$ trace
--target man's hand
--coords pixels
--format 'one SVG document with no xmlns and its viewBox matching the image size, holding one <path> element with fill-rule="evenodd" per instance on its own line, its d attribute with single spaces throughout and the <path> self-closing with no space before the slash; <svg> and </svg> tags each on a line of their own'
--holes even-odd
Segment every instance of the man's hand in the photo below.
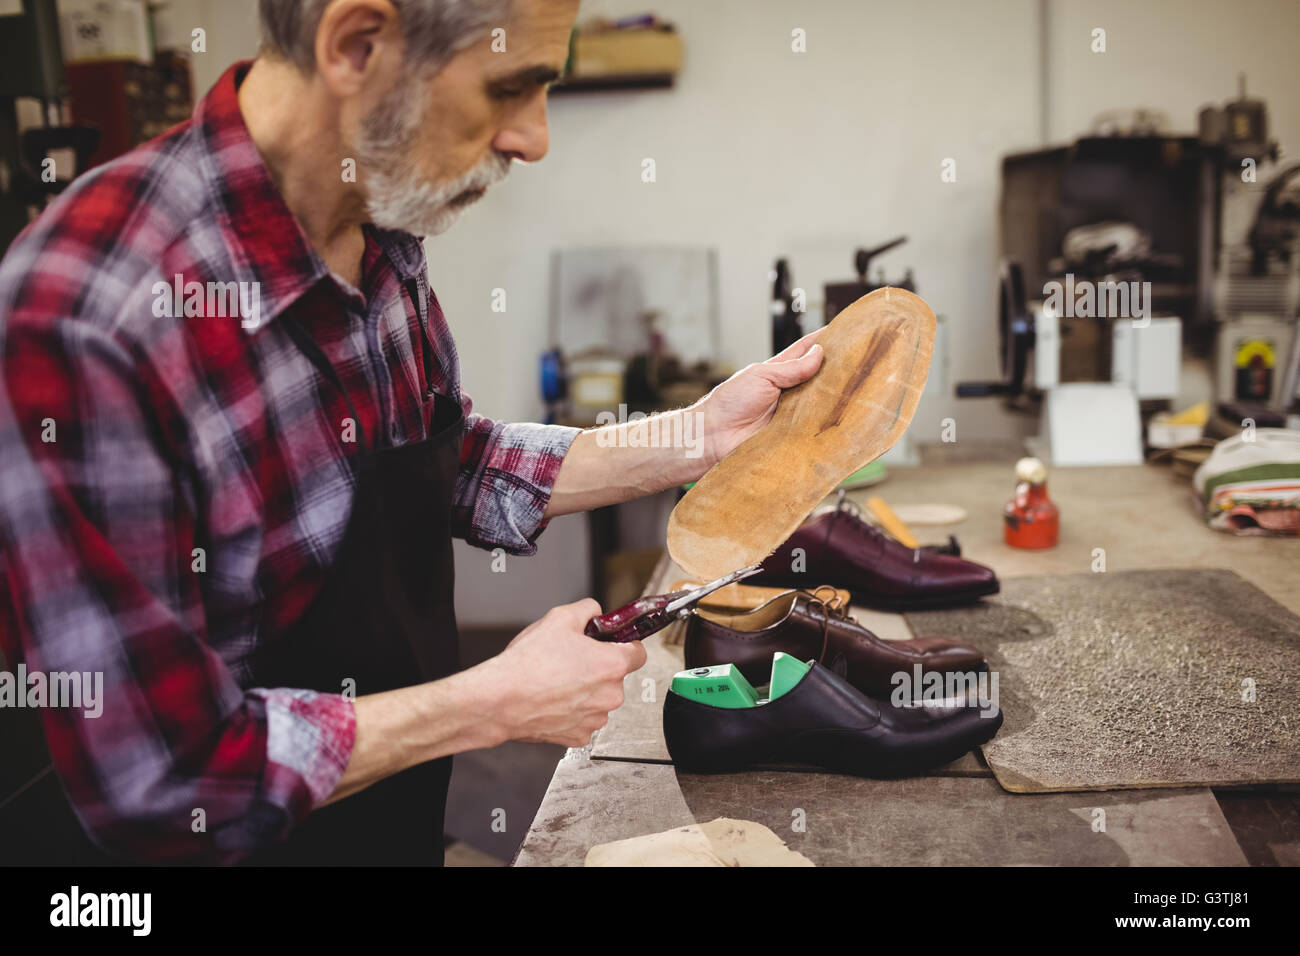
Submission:
<svg viewBox="0 0 1300 956">
<path fill-rule="evenodd" d="M 641 643 L 616 644 L 599 642 L 582 633 L 589 619 L 601 613 L 600 605 L 591 598 L 557 607 L 519 633 L 501 654 L 482 665 L 500 685 L 500 711 L 494 716 L 505 739 L 555 743 L 575 748 L 587 745 L 593 733 L 607 723 L 609 714 L 624 703 L 623 678 L 646 663 L 646 653 Z"/>
<path fill-rule="evenodd" d="M 715 464 L 768 423 L 775 411 L 782 390 L 799 384 L 811 378 L 820 367 L 824 354 L 822 347 L 814 343 L 825 327 L 808 334 L 769 360 L 747 366 L 716 387 L 690 410 L 703 414 L 702 427 L 705 464 Z"/>
<path fill-rule="evenodd" d="M 544 515 L 547 519 L 622 502 L 698 480 L 706 471 L 768 423 L 775 411 L 782 390 L 806 382 L 821 367 L 823 348 L 814 344 L 822 329 L 805 336 L 772 359 L 742 369 L 691 406 L 637 421 L 585 431 L 572 442 L 557 476 Z"/>
<path fill-rule="evenodd" d="M 602 610 L 593 599 L 557 607 L 516 636 L 502 653 L 470 669 L 440 680 L 360 697 L 355 701 L 356 739 L 346 770 L 326 803 L 331 803 L 416 764 L 447 755 L 494 746 L 511 739 L 585 746 L 593 732 L 606 724 L 609 713 L 623 704 L 623 676 L 641 667 L 647 656 L 640 642 L 619 645 L 599 642 L 582 633 L 587 621 Z"/>
</svg>

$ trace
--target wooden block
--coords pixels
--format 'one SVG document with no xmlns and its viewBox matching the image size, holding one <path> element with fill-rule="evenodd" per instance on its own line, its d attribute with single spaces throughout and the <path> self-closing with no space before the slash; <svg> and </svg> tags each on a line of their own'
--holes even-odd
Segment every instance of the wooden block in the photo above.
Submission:
<svg viewBox="0 0 1300 956">
<path fill-rule="evenodd" d="M 907 526 L 888 505 L 882 497 L 874 496 L 867 499 L 867 507 L 876 518 L 885 531 L 906 547 L 915 549 L 920 546 L 918 541 Z"/>
</svg>

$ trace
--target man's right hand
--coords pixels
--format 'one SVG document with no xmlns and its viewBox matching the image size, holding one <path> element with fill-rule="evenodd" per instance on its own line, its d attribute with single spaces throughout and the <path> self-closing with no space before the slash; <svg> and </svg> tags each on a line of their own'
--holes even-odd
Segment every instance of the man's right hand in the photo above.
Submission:
<svg viewBox="0 0 1300 956">
<path fill-rule="evenodd" d="M 592 734 L 607 723 L 609 714 L 624 703 L 623 678 L 643 665 L 647 657 L 641 642 L 617 644 L 595 641 L 583 632 L 589 619 L 601 613 L 601 606 L 592 598 L 554 608 L 517 635 L 501 654 L 479 666 L 489 671 L 500 692 L 501 707 L 493 717 L 505 739 L 555 743 L 577 748 L 588 744 Z"/>
</svg>

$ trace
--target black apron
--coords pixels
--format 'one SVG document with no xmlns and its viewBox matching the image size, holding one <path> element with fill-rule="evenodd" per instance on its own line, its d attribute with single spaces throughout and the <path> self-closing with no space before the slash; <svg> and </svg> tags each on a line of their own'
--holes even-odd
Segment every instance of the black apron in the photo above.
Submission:
<svg viewBox="0 0 1300 956">
<path fill-rule="evenodd" d="M 463 412 L 456 401 L 430 392 L 425 403 L 428 438 L 403 446 L 377 449 L 356 454 L 357 480 L 352 511 L 339 551 L 315 600 L 289 631 L 270 640 L 253 658 L 256 686 L 302 688 L 337 694 L 352 686 L 358 696 L 393 690 L 450 675 L 458 669 L 458 635 L 453 606 L 454 570 L 450 518 L 463 434 Z M 443 818 L 453 758 L 446 757 L 405 770 L 311 814 L 283 842 L 258 851 L 244 862 L 253 865 L 441 865 L 443 861 Z M 22 813 L 21 830 L 40 837 L 30 850 L 6 862 L 81 865 L 120 865 L 125 861 L 105 854 L 86 837 L 61 787 L 47 773 L 43 793 L 8 809 Z M 360 422 L 338 376 L 318 346 L 291 316 L 284 316 L 286 328 L 297 345 L 334 387 L 342 390 L 365 448 Z M 33 714 L 22 729 L 28 748 L 39 750 L 47 767 L 50 759 L 39 722 Z M 427 379 L 435 358 L 421 318 L 421 344 Z M 418 309 L 418 291 L 407 286 Z"/>
<path fill-rule="evenodd" d="M 303 688 L 339 694 L 350 679 L 357 696 L 392 690 L 447 676 L 458 670 L 458 636 L 453 604 L 454 580 L 451 510 L 463 435 L 463 412 L 455 400 L 430 392 L 425 411 L 429 438 L 398 447 L 377 449 L 361 455 L 352 513 L 339 551 L 317 598 L 289 632 L 268 643 L 257 657 L 254 669 L 259 686 Z M 453 758 L 446 757 L 407 769 L 309 815 L 284 842 L 255 854 L 247 862 L 254 865 L 441 865 L 443 861 L 443 818 Z M 336 373 L 316 343 L 287 316 L 290 335 L 322 374 L 347 396 Z M 435 358 L 421 320 L 421 341 L 426 378 Z M 360 434 L 360 422 L 349 398 L 348 405 Z"/>
</svg>

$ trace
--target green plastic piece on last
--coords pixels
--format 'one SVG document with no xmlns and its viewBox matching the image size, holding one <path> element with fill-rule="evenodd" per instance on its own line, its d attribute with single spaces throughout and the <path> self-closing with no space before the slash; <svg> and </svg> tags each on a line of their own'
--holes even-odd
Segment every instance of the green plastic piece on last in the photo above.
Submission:
<svg viewBox="0 0 1300 956">
<path fill-rule="evenodd" d="M 775 700 L 796 686 L 809 671 L 811 665 L 783 652 L 778 652 L 774 655 L 769 693 L 769 700 Z"/>
<path fill-rule="evenodd" d="M 731 664 L 725 664 L 682 671 L 674 675 L 671 685 L 671 690 L 683 697 L 713 706 L 731 709 L 738 709 L 757 706 L 758 694 L 745 678 L 738 668 Z"/>
</svg>

